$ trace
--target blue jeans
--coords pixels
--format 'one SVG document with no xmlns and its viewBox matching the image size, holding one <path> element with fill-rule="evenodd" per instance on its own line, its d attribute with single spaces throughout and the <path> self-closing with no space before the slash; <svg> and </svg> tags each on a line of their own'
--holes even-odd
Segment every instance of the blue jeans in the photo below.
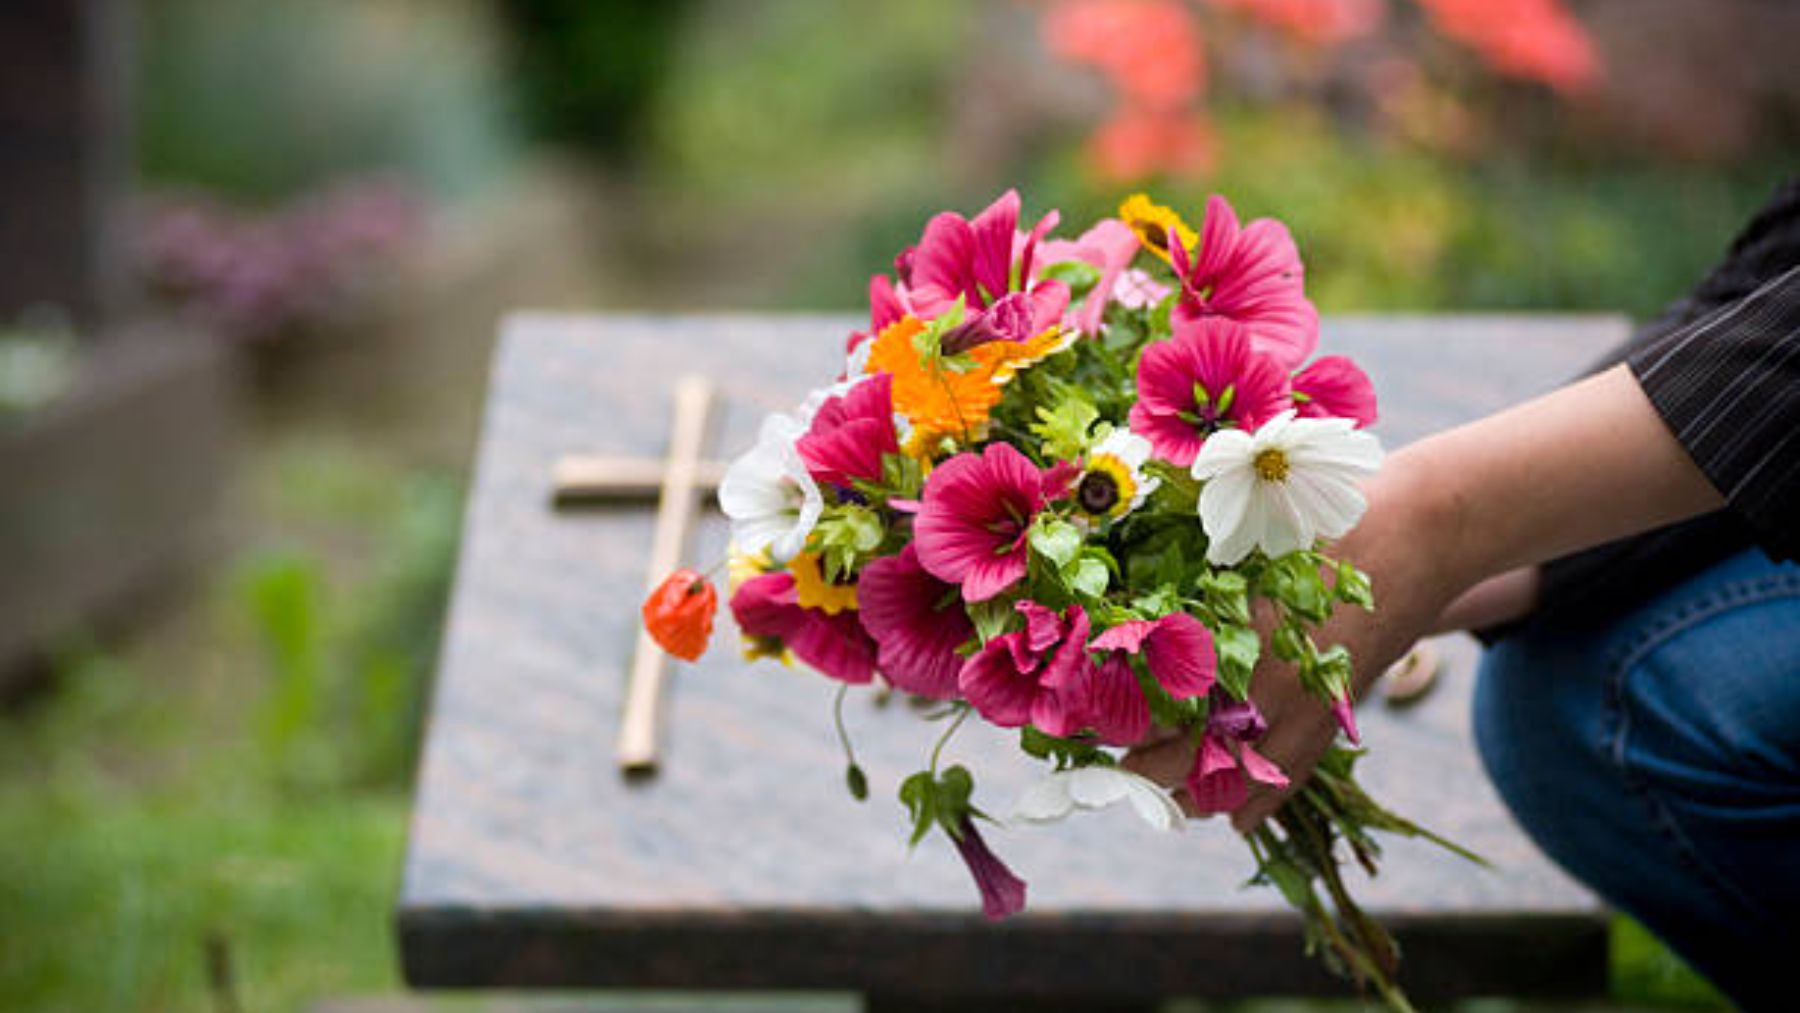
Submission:
<svg viewBox="0 0 1800 1013">
<path fill-rule="evenodd" d="M 1474 702 L 1476 739 L 1488 772 L 1517 819 L 1548 855 L 1618 908 L 1637 918 L 1745 1009 L 1794 1009 L 1800 994 L 1800 565 L 1775 563 L 1753 549 L 1724 561 L 1602 628 L 1574 633 L 1532 624 L 1486 653 Z"/>
</svg>

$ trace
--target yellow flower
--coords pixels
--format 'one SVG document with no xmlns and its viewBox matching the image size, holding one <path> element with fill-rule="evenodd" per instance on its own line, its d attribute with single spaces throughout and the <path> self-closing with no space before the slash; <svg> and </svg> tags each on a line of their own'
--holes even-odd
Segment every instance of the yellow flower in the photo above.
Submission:
<svg viewBox="0 0 1800 1013">
<path fill-rule="evenodd" d="M 834 615 L 844 611 L 857 610 L 857 588 L 855 584 L 838 584 L 827 581 L 821 569 L 819 555 L 804 551 L 789 562 L 788 569 L 793 576 L 798 605 L 803 607 L 817 609 Z"/>
<path fill-rule="evenodd" d="M 901 451 L 913 457 L 928 458 L 945 438 L 971 443 L 983 435 L 990 411 L 1000 400 L 1004 387 L 1020 371 L 1068 347 L 1078 334 L 1055 325 L 1025 342 L 991 341 L 974 347 L 956 358 L 967 365 L 960 368 L 935 357 L 923 358 L 912 342 L 926 325 L 909 315 L 885 328 L 873 341 L 866 368 L 869 373 L 892 373 L 893 408 L 908 419 L 913 429 Z"/>
<path fill-rule="evenodd" d="M 1118 216 L 1138 237 L 1142 245 L 1167 263 L 1171 260 L 1167 242 L 1167 234 L 1170 229 L 1174 230 L 1180 243 L 1188 250 L 1192 250 L 1197 240 L 1197 235 L 1173 209 L 1152 202 L 1146 194 L 1136 193 L 1127 198 L 1119 207 Z"/>
</svg>

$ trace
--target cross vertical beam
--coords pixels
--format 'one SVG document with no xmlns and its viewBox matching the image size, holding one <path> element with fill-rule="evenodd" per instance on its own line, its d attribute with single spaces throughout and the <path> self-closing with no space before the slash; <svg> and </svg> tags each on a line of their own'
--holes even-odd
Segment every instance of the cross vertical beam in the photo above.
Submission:
<svg viewBox="0 0 1800 1013">
<path fill-rule="evenodd" d="M 676 381 L 669 457 L 662 475 L 660 497 L 647 571 L 646 594 L 679 565 L 701 496 L 701 454 L 715 393 L 713 383 L 701 375 L 684 375 Z M 639 622 L 630 669 L 616 754 L 620 767 L 627 773 L 647 773 L 655 770 L 658 754 L 659 704 L 666 668 L 665 654 Z"/>
</svg>

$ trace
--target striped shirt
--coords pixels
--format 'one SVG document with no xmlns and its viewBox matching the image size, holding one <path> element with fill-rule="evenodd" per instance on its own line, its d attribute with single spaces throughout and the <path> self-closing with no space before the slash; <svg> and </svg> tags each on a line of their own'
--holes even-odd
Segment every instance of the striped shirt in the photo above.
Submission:
<svg viewBox="0 0 1800 1013">
<path fill-rule="evenodd" d="M 1544 566 L 1537 620 L 1577 627 L 1606 620 L 1745 547 L 1759 545 L 1773 558 L 1800 559 L 1800 178 L 1785 183 L 1733 243 L 1725 259 L 1689 294 L 1643 328 L 1595 369 L 1625 361 L 1671 431 L 1727 501 L 1725 510 L 1557 560 Z"/>
</svg>

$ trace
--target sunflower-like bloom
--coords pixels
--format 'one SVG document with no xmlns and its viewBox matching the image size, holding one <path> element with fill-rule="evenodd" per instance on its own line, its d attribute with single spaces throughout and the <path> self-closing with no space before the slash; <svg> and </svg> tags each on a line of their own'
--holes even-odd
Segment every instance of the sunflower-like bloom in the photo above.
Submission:
<svg viewBox="0 0 1800 1013">
<path fill-rule="evenodd" d="M 1174 232 L 1176 240 L 1180 246 L 1191 250 L 1198 236 L 1173 209 L 1153 202 L 1144 193 L 1137 193 L 1128 197 L 1120 206 L 1118 216 L 1136 235 L 1145 248 L 1166 262 L 1171 262 L 1170 243 L 1170 231 Z"/>
</svg>

